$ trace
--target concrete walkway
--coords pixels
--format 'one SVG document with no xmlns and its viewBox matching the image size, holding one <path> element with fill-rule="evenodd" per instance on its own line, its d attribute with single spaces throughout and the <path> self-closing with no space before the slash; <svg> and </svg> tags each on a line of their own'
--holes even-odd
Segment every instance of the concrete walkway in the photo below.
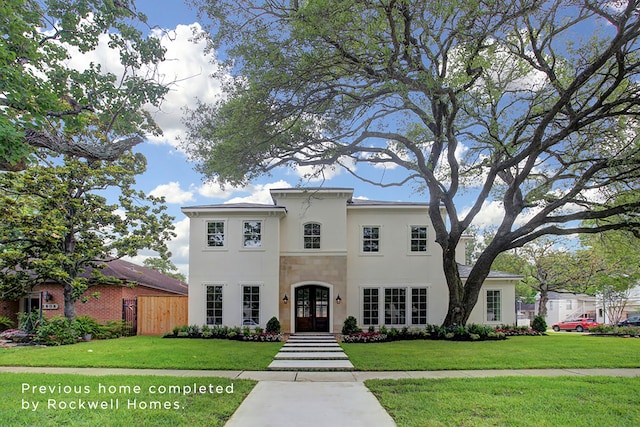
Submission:
<svg viewBox="0 0 640 427">
<path fill-rule="evenodd" d="M 75 368 L 53 367 L 22 367 L 0 366 L 0 372 L 17 373 L 69 374 L 101 376 L 110 375 L 138 375 L 188 377 L 219 377 L 233 379 L 246 379 L 258 381 L 287 382 L 342 382 L 361 383 L 370 379 L 428 379 L 451 378 L 478 378 L 516 376 L 556 377 L 561 376 L 597 376 L 636 377 L 640 376 L 640 368 L 598 369 L 534 369 L 512 370 L 460 370 L 438 371 L 368 371 L 334 372 L 283 371 L 201 370 L 149 369 L 109 368 Z"/>
</svg>

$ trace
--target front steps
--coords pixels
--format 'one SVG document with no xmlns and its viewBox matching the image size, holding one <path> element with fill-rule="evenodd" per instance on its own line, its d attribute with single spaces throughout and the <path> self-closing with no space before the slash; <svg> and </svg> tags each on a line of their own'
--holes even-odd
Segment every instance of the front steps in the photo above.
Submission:
<svg viewBox="0 0 640 427">
<path fill-rule="evenodd" d="M 352 371 L 354 368 L 347 356 L 337 342 L 334 336 L 327 334 L 292 334 L 268 368 L 269 370 L 292 371 Z"/>
</svg>

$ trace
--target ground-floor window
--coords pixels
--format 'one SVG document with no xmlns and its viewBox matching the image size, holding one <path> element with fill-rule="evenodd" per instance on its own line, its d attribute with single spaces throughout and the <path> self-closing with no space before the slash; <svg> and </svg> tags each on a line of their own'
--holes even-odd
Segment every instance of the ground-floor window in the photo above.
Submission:
<svg viewBox="0 0 640 427">
<path fill-rule="evenodd" d="M 427 288 L 411 288 L 411 323 L 417 325 L 427 325 L 427 306 L 428 308 L 427 299 Z"/>
<path fill-rule="evenodd" d="M 406 325 L 426 325 L 428 322 L 428 286 L 416 287 L 409 286 L 405 287 L 390 287 L 380 286 L 378 287 L 363 287 L 361 290 L 361 324 L 364 326 L 378 326 L 385 325 L 389 326 Z"/>
<path fill-rule="evenodd" d="M 378 325 L 379 323 L 378 307 L 379 307 L 379 288 L 363 288 L 363 314 L 362 321 L 363 325 Z"/>
<path fill-rule="evenodd" d="M 384 311 L 385 321 L 385 325 L 401 325 L 406 323 L 406 288 L 385 288 L 385 306 Z"/>
<path fill-rule="evenodd" d="M 255 326 L 260 324 L 260 286 L 243 286 L 243 317 L 242 321 L 244 326 Z"/>
<path fill-rule="evenodd" d="M 501 290 L 487 290 L 486 293 L 487 321 L 501 321 Z"/>
<path fill-rule="evenodd" d="M 222 325 L 223 321 L 223 296 L 222 292 L 223 286 L 219 285 L 211 285 L 206 287 L 206 323 L 209 325 Z"/>
</svg>

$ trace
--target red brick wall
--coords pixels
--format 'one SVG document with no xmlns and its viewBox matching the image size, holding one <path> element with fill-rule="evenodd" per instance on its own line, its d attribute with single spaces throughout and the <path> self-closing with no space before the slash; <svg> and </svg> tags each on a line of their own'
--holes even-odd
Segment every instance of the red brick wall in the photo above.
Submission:
<svg viewBox="0 0 640 427">
<path fill-rule="evenodd" d="M 137 297 L 139 295 L 175 295 L 169 292 L 149 288 L 142 286 L 136 286 L 132 288 L 124 286 L 115 286 L 102 285 L 90 287 L 83 296 L 88 297 L 86 304 L 79 300 L 75 302 L 76 316 L 88 315 L 102 322 L 109 320 L 122 320 L 122 299 L 129 299 Z M 58 285 L 38 285 L 33 292 L 48 291 L 53 298 L 49 301 L 44 301 L 45 304 L 58 304 L 58 309 L 47 309 L 43 310 L 43 315 L 48 318 L 58 315 L 64 316 L 64 299 L 62 286 Z M 18 312 L 18 304 L 16 301 L 14 310 Z M 93 293 L 100 293 L 98 298 L 93 297 Z M 1 302 L 0 307 L 5 303 Z"/>
<path fill-rule="evenodd" d="M 13 327 L 17 327 L 17 313 L 19 310 L 19 301 L 0 301 L 0 316 L 5 316 L 11 319 L 14 323 Z"/>
</svg>

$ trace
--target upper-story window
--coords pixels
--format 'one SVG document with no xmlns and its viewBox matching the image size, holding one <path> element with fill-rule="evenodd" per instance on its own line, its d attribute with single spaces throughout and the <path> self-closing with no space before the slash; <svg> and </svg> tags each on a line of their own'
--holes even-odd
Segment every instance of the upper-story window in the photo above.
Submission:
<svg viewBox="0 0 640 427">
<path fill-rule="evenodd" d="M 410 248 L 411 252 L 427 252 L 427 226 L 414 226 L 416 225 L 410 227 L 411 233 Z"/>
<path fill-rule="evenodd" d="M 254 220 L 243 221 L 243 248 L 262 248 L 262 221 Z"/>
<path fill-rule="evenodd" d="M 365 253 L 375 253 L 379 252 L 380 248 L 380 227 L 376 226 L 365 226 L 361 229 L 363 230 L 362 241 L 362 251 Z"/>
<path fill-rule="evenodd" d="M 320 223 L 308 223 L 304 225 L 304 249 L 320 249 L 321 227 Z"/>
<path fill-rule="evenodd" d="M 207 247 L 225 247 L 225 221 L 208 221 L 207 224 Z"/>
</svg>

